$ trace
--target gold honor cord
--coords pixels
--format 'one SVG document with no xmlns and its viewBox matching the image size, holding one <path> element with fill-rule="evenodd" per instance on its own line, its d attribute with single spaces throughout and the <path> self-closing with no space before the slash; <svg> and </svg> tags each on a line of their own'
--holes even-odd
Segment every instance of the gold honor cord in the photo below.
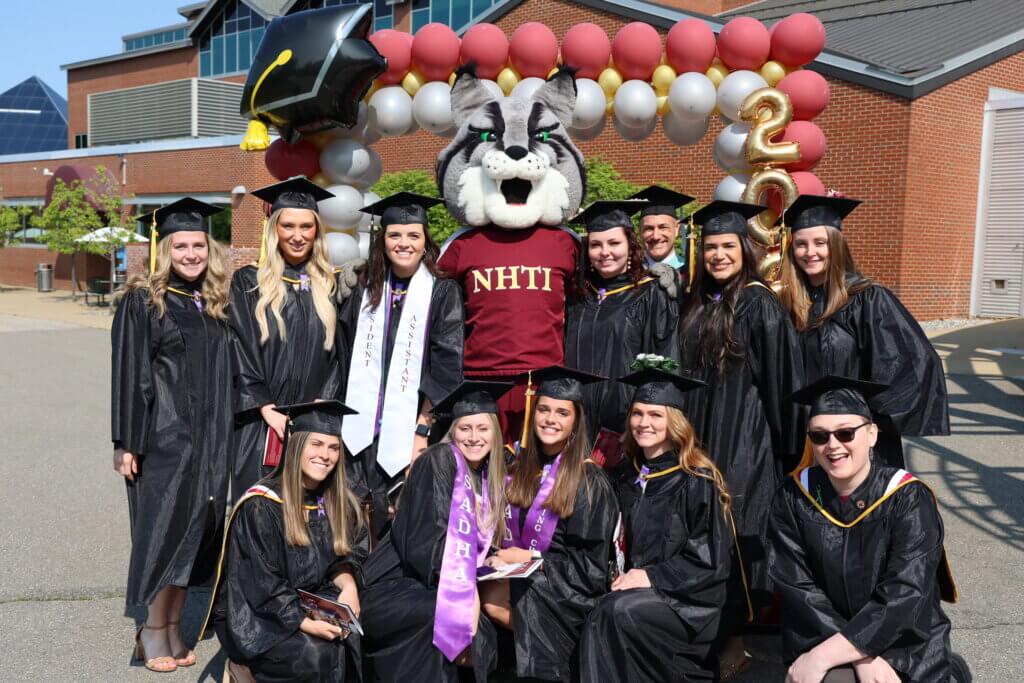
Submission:
<svg viewBox="0 0 1024 683">
<path fill-rule="evenodd" d="M 268 218 L 264 218 L 262 223 L 261 238 L 257 266 L 262 266 L 266 259 L 267 236 L 266 236 L 268 225 Z"/>
<path fill-rule="evenodd" d="M 526 447 L 531 421 L 531 417 L 532 399 L 535 392 L 532 387 L 532 370 L 528 374 L 525 396 L 525 401 L 524 422 L 519 443 L 522 450 Z"/>
<path fill-rule="evenodd" d="M 611 290 L 604 291 L 604 298 L 611 297 L 609 296 L 627 291 L 631 289 L 648 283 L 653 281 L 653 278 L 642 278 L 638 283 L 633 283 Z M 600 290 L 594 287 L 590 281 L 587 281 L 587 287 L 596 294 L 600 294 Z"/>
<path fill-rule="evenodd" d="M 182 290 L 172 287 L 168 286 L 167 290 L 180 295 L 191 299 L 195 299 L 195 294 Z"/>
<path fill-rule="evenodd" d="M 686 291 L 690 293 L 695 277 L 696 245 L 696 235 L 692 212 L 687 218 L 688 232 L 687 236 L 688 254 L 687 264 L 688 272 L 688 279 Z"/>
<path fill-rule="evenodd" d="M 267 125 L 259 119 L 255 101 L 257 94 L 264 81 L 274 69 L 289 62 L 293 54 L 289 48 L 280 52 L 276 58 L 263 72 L 254 86 L 250 99 L 250 113 L 252 117 L 248 125 L 247 130 L 240 147 L 243 151 L 259 151 L 267 149 L 270 144 Z"/>
<path fill-rule="evenodd" d="M 151 230 L 150 235 L 149 264 L 149 272 L 152 276 L 156 268 L 157 247 L 158 235 L 156 226 L 157 224 L 157 213 L 155 209 L 152 214 Z"/>
</svg>

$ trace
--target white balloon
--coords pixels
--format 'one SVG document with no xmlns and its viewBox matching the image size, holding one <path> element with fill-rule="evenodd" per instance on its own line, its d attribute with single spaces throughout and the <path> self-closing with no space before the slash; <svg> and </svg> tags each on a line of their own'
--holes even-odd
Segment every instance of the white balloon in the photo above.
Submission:
<svg viewBox="0 0 1024 683">
<path fill-rule="evenodd" d="M 369 113 L 366 103 L 360 102 L 358 106 L 357 121 L 351 128 L 340 126 L 331 129 L 331 135 L 335 138 L 344 138 L 361 139 L 366 128 Z"/>
<path fill-rule="evenodd" d="M 537 77 L 527 77 L 518 82 L 513 89 L 510 96 L 522 99 L 531 99 L 536 91 L 545 83 L 544 79 Z"/>
<path fill-rule="evenodd" d="M 716 187 L 712 199 L 738 202 L 742 202 L 742 195 L 747 183 L 750 181 L 750 175 L 744 174 L 732 174 L 723 178 Z"/>
<path fill-rule="evenodd" d="M 586 129 L 569 128 L 569 135 L 575 140 L 585 141 L 597 138 L 604 130 L 606 124 L 607 118 L 603 116 L 598 120 L 596 125 Z"/>
<path fill-rule="evenodd" d="M 358 245 L 360 258 L 365 259 L 369 259 L 369 251 L 371 240 L 371 235 L 367 232 L 361 232 L 358 233 Z"/>
<path fill-rule="evenodd" d="M 412 108 L 412 99 L 401 86 L 386 86 L 374 93 L 369 102 L 369 120 L 371 124 L 382 136 L 398 136 L 406 134 L 414 123 Z"/>
<path fill-rule="evenodd" d="M 371 150 L 357 140 L 346 138 L 340 138 L 331 141 L 322 150 L 320 156 L 320 167 L 325 176 L 336 184 L 355 184 L 358 179 L 370 169 L 371 163 Z"/>
<path fill-rule="evenodd" d="M 672 111 L 662 119 L 664 132 L 667 138 L 676 145 L 683 146 L 693 145 L 701 140 L 707 132 L 708 124 L 708 119 L 691 119 L 676 116 Z"/>
<path fill-rule="evenodd" d="M 365 206 L 363 193 L 356 188 L 349 185 L 333 185 L 325 189 L 336 196 L 318 202 L 318 207 L 321 220 L 328 226 L 337 229 L 351 229 L 358 225 L 362 216 L 361 208 Z"/>
<path fill-rule="evenodd" d="M 573 114 L 572 129 L 583 130 L 590 129 L 596 126 L 605 115 L 606 107 L 606 97 L 604 91 L 598 83 L 591 79 L 580 78 L 576 79 L 577 93 Z"/>
<path fill-rule="evenodd" d="M 382 136 L 380 132 L 368 121 L 361 135 L 360 139 L 365 145 L 369 146 L 380 140 Z"/>
<path fill-rule="evenodd" d="M 649 120 L 648 124 L 642 127 L 636 128 L 624 127 L 616 116 L 614 122 L 614 127 L 621 137 L 629 141 L 640 141 L 646 138 L 653 132 L 656 127 L 658 117 L 654 116 Z"/>
<path fill-rule="evenodd" d="M 348 234 L 343 232 L 330 232 L 325 235 L 330 261 L 333 266 L 340 266 L 345 263 L 360 258 L 360 247 L 359 242 L 355 238 Z"/>
<path fill-rule="evenodd" d="M 739 70 L 730 73 L 723 79 L 719 85 L 717 93 L 717 101 L 721 114 L 733 121 L 741 121 L 739 110 L 743 102 L 749 94 L 758 89 L 768 87 L 767 83 L 761 75 L 753 71 L 745 70 Z"/>
<path fill-rule="evenodd" d="M 679 75 L 673 82 L 668 93 L 669 103 L 672 114 L 679 118 L 696 119 L 706 119 L 713 111 L 717 103 L 717 93 L 713 82 L 702 73 L 694 72 L 689 72 Z"/>
<path fill-rule="evenodd" d="M 657 96 L 653 89 L 648 83 L 638 80 L 629 80 L 622 84 L 616 91 L 614 98 L 614 113 L 617 123 L 624 127 L 631 128 L 643 129 L 656 119 L 657 111 Z"/>
<path fill-rule="evenodd" d="M 494 80 L 486 79 L 482 79 L 478 82 L 487 89 L 494 98 L 501 99 L 505 96 L 500 86 Z"/>
<path fill-rule="evenodd" d="M 740 122 L 727 125 L 716 138 L 713 149 L 713 160 L 728 174 L 740 173 L 747 173 L 752 169 L 745 156 L 745 143 L 751 127 L 749 123 Z"/>
<path fill-rule="evenodd" d="M 365 189 L 376 183 L 380 178 L 383 172 L 382 160 L 379 154 L 371 148 L 367 148 L 370 158 L 370 163 L 368 169 L 362 173 L 359 177 L 354 179 L 349 183 L 359 189 Z"/>
<path fill-rule="evenodd" d="M 446 82 L 434 81 L 425 84 L 418 90 L 413 98 L 413 116 L 420 126 L 433 133 L 438 134 L 451 128 L 454 124 L 451 106 L 451 90 Z"/>
</svg>

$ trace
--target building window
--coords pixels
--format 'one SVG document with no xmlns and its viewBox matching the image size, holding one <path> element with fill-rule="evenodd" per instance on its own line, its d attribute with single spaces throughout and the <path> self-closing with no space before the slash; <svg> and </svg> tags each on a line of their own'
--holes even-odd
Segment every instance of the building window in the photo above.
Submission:
<svg viewBox="0 0 1024 683">
<path fill-rule="evenodd" d="M 83 133 L 84 134 L 76 134 L 74 140 L 74 148 L 79 149 L 88 148 L 88 135 Z"/>
<path fill-rule="evenodd" d="M 215 77 L 248 71 L 266 28 L 268 22 L 241 0 L 230 0 L 213 20 L 200 42 L 200 77 Z"/>
<path fill-rule="evenodd" d="M 126 39 L 123 40 L 124 47 L 124 51 L 127 52 L 175 42 L 184 41 L 187 36 L 187 27 L 180 27 L 161 30 L 144 35 Z"/>
<path fill-rule="evenodd" d="M 393 28 L 393 5 L 406 0 L 373 0 L 374 16 L 372 31 Z M 318 9 L 333 6 L 353 6 L 366 3 L 366 0 L 306 0 L 302 2 L 298 2 L 289 13 L 311 9 Z"/>
</svg>

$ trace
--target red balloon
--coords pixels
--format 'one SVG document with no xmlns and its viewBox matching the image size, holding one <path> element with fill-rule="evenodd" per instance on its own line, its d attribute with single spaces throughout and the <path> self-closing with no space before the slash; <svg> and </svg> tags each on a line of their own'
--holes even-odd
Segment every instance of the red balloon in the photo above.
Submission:
<svg viewBox="0 0 1024 683">
<path fill-rule="evenodd" d="M 812 173 L 805 171 L 799 171 L 789 174 L 796 184 L 800 194 L 803 195 L 807 194 L 814 195 L 825 195 L 826 191 L 825 187 L 821 181 Z"/>
<path fill-rule="evenodd" d="M 793 107 L 793 113 L 794 119 L 808 121 L 813 119 L 821 113 L 827 106 L 830 94 L 830 88 L 825 78 L 816 72 L 807 70 L 800 70 L 786 75 L 775 87 L 789 96 Z"/>
<path fill-rule="evenodd" d="M 315 145 L 306 140 L 302 140 L 295 144 L 290 144 L 279 138 L 270 144 L 265 153 L 265 164 L 268 170 L 277 180 L 282 181 L 297 175 L 303 175 L 310 179 L 320 171 L 319 162 L 320 152 Z"/>
<path fill-rule="evenodd" d="M 739 17 L 729 21 L 720 31 L 718 39 L 718 53 L 723 62 L 732 70 L 758 70 L 768 59 L 771 46 L 771 39 L 768 31 L 760 21 L 750 17 Z"/>
<path fill-rule="evenodd" d="M 510 58 L 513 66 L 522 78 L 531 77 L 546 78 L 552 69 L 556 66 L 558 58 L 558 41 L 554 33 L 544 24 L 537 22 L 528 22 L 523 24 L 512 34 L 510 48 Z"/>
<path fill-rule="evenodd" d="M 464 34 L 461 46 L 460 60 L 463 65 L 470 62 L 476 63 L 476 73 L 481 78 L 494 79 L 505 66 L 509 56 L 509 42 L 503 31 L 497 26 L 487 23 L 481 23 L 473 26 Z"/>
<path fill-rule="evenodd" d="M 661 59 L 662 47 L 661 38 L 656 29 L 644 22 L 632 22 L 622 27 L 616 34 L 612 42 L 612 56 L 616 67 L 621 74 L 624 80 L 639 80 L 648 81 Z"/>
<path fill-rule="evenodd" d="M 802 66 L 814 60 L 825 46 L 826 36 L 825 28 L 818 18 L 808 13 L 795 13 L 785 18 L 773 26 L 770 55 L 772 59 L 790 67 Z"/>
<path fill-rule="evenodd" d="M 380 82 L 387 85 L 399 84 L 411 67 L 411 36 L 406 33 L 385 28 L 370 35 L 369 40 L 381 55 L 387 59 L 387 71 L 379 77 Z"/>
<path fill-rule="evenodd" d="M 566 32 L 561 45 L 561 52 L 563 64 L 577 69 L 576 77 L 583 78 L 596 79 L 607 66 L 611 55 L 611 42 L 603 29 L 592 23 L 581 23 L 573 26 Z"/>
<path fill-rule="evenodd" d="M 785 164 L 785 168 L 790 171 L 808 171 L 815 167 L 825 154 L 827 147 L 825 135 L 817 125 L 809 121 L 796 120 L 790 123 L 785 129 L 779 141 L 793 141 L 798 142 L 800 147 L 801 160 Z"/>
<path fill-rule="evenodd" d="M 668 33 L 665 46 L 667 61 L 677 73 L 694 72 L 705 73 L 710 66 L 716 54 L 715 36 L 710 27 L 703 21 L 696 19 L 688 19 L 677 22 Z"/>
<path fill-rule="evenodd" d="M 411 52 L 413 62 L 420 72 L 430 81 L 446 81 L 459 64 L 460 50 L 460 40 L 453 30 L 444 24 L 434 22 L 426 25 L 416 32 L 412 42 Z"/>
</svg>

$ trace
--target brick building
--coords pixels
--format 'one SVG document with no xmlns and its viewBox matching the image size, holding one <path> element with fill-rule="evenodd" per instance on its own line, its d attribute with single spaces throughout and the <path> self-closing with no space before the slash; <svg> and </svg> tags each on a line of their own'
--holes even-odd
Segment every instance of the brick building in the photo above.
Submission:
<svg viewBox="0 0 1024 683">
<path fill-rule="evenodd" d="M 390 4 L 379 0 L 374 25 L 411 31 L 431 21 L 444 21 L 461 31 L 474 21 L 491 21 L 509 33 L 526 21 L 543 21 L 560 37 L 571 25 L 589 20 L 612 33 L 629 21 L 646 21 L 664 33 L 678 20 L 696 15 L 717 30 L 733 16 L 751 15 L 769 24 L 791 12 L 812 11 L 826 24 L 828 48 L 811 67 L 825 75 L 831 87 L 830 105 L 816 121 L 827 136 L 829 151 L 814 172 L 827 185 L 866 202 L 849 220 L 847 232 L 861 269 L 894 289 L 914 314 L 923 319 L 968 315 L 1024 315 L 1024 64 L 1024 7 L 1016 0 L 977 0 L 953 3 L 915 1 L 789 0 L 670 0 L 663 5 L 633 0 L 483 0 L 409 0 Z M 65 165 L 104 165 L 122 178 L 138 207 L 149 208 L 188 194 L 216 203 L 233 204 L 232 240 L 235 263 L 251 261 L 258 245 L 260 203 L 231 193 L 238 185 L 250 189 L 271 181 L 259 154 L 241 152 L 237 147 L 243 122 L 224 114 L 233 107 L 237 115 L 237 93 L 266 23 L 274 16 L 324 4 L 324 0 L 213 0 L 180 8 L 183 23 L 125 37 L 125 52 L 68 66 L 68 151 L 0 157 L 0 203 L 42 203 L 46 179 L 39 169 Z M 640 144 L 622 140 L 610 126 L 598 139 L 579 143 L 586 155 L 604 157 L 633 182 L 665 181 L 707 202 L 723 173 L 712 161 L 711 148 L 722 122 L 715 119 L 699 144 L 682 148 L 667 142 L 660 129 Z M 410 137 L 382 139 L 374 145 L 383 158 L 385 172 L 432 168 L 445 139 L 420 131 Z M 29 284 L 40 249 L 26 260 L 28 246 L 0 249 L 0 283 Z M 157 99 L 170 97 L 181 105 L 153 120 Z M 104 121 L 101 104 L 120 112 L 121 128 Z M 153 99 L 129 113 L 118 102 L 138 102 Z"/>
</svg>

